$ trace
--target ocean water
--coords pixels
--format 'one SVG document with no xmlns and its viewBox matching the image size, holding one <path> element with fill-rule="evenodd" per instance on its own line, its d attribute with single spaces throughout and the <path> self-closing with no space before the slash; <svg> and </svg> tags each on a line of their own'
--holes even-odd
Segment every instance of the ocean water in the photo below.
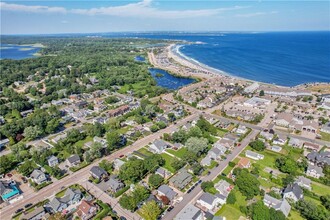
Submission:
<svg viewBox="0 0 330 220">
<path fill-rule="evenodd" d="M 0 59 L 12 59 L 17 60 L 34 57 L 34 55 L 32 55 L 40 50 L 40 48 L 31 46 L 27 46 L 8 44 L 0 44 Z"/>
<path fill-rule="evenodd" d="M 167 71 L 160 69 L 154 68 L 150 68 L 149 71 L 152 76 L 156 81 L 158 86 L 173 90 L 179 89 L 181 87 L 192 83 L 196 81 L 195 80 L 190 78 L 185 78 L 177 77 L 168 73 Z M 163 75 L 162 77 L 156 77 L 156 74 L 159 73 Z"/>
</svg>

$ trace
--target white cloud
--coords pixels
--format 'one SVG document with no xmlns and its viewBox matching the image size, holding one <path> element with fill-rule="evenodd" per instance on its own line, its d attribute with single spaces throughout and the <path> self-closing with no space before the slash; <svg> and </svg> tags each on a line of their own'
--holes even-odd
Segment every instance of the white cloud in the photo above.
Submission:
<svg viewBox="0 0 330 220">
<path fill-rule="evenodd" d="M 279 12 L 277 11 L 273 11 L 269 12 L 259 12 L 244 14 L 236 14 L 235 17 L 238 17 L 247 18 L 259 16 L 272 14 L 276 14 Z"/>
<path fill-rule="evenodd" d="M 67 11 L 65 8 L 61 7 L 57 7 L 39 6 L 34 6 L 15 4 L 11 4 L 3 2 L 0 2 L 0 6 L 1 10 L 12 11 L 28 12 L 35 13 L 66 13 Z"/>
<path fill-rule="evenodd" d="M 93 16 L 96 15 L 105 15 L 123 17 L 151 18 L 178 19 L 183 18 L 202 17 L 216 15 L 222 12 L 234 10 L 238 10 L 246 7 L 237 6 L 224 8 L 205 9 L 187 10 L 162 10 L 153 6 L 152 5 L 152 0 L 143 0 L 137 3 L 132 3 L 120 6 L 102 7 L 98 8 L 82 9 L 66 9 L 62 7 L 35 6 L 20 5 L 16 4 L 1 3 L 1 10 L 17 11 L 39 13 L 44 12 L 55 13 L 53 12 L 62 13 L 69 13 L 87 15 Z"/>
</svg>

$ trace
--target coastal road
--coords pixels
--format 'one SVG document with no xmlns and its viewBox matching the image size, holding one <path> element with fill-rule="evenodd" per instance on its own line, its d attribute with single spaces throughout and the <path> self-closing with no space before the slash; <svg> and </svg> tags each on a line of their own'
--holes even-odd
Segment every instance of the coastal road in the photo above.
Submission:
<svg viewBox="0 0 330 220">
<path fill-rule="evenodd" d="M 241 146 L 239 147 L 235 147 L 231 154 L 228 154 L 226 159 L 222 161 L 220 161 L 219 166 L 214 168 L 210 170 L 210 174 L 200 179 L 204 182 L 207 181 L 211 181 L 213 180 L 227 167 L 228 163 L 238 156 L 252 140 L 256 137 L 259 132 L 259 131 L 255 130 L 251 130 L 253 131 L 241 142 Z M 202 190 L 199 184 L 196 188 L 190 192 L 192 193 L 187 193 L 183 195 L 183 199 L 180 203 L 175 205 L 173 210 L 167 213 L 162 219 L 165 220 L 170 220 L 174 219 L 177 214 L 188 204 L 195 200 L 196 198 L 202 194 Z"/>
<path fill-rule="evenodd" d="M 60 180 L 55 181 L 55 182 L 37 192 L 27 193 L 23 194 L 23 199 L 20 200 L 11 205 L 4 207 L 0 212 L 0 219 L 5 219 L 3 220 L 11 219 L 12 214 L 18 209 L 29 203 L 36 203 L 44 200 L 48 198 L 52 198 L 63 187 L 67 187 L 73 184 L 81 184 L 90 177 L 89 171 L 92 167 L 98 165 L 99 162 L 104 159 L 111 161 L 117 158 L 121 155 L 127 155 L 147 145 L 152 142 L 156 139 L 160 138 L 164 133 L 170 133 L 175 131 L 181 126 L 188 122 L 198 118 L 198 115 L 190 115 L 178 121 L 176 125 L 173 124 L 164 129 L 150 135 L 141 139 L 126 147 L 121 149 L 106 157 L 100 159 L 94 162 L 88 166 Z M 117 212 L 116 208 L 121 206 L 116 206 L 115 209 Z M 133 219 L 128 217 L 127 219 Z"/>
</svg>

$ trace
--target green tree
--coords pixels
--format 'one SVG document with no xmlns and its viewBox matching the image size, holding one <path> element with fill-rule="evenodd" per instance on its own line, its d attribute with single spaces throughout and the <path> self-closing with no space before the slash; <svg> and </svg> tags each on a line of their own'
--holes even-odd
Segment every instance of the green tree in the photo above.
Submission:
<svg viewBox="0 0 330 220">
<path fill-rule="evenodd" d="M 259 96 L 264 96 L 265 95 L 264 90 L 262 90 L 259 92 Z"/>
<path fill-rule="evenodd" d="M 145 166 L 144 165 L 143 160 L 138 159 L 134 158 L 132 158 L 124 164 L 120 169 L 119 175 L 120 179 L 124 180 L 128 180 L 134 183 L 141 179 L 146 172 Z"/>
<path fill-rule="evenodd" d="M 170 163 L 171 167 L 172 167 L 176 170 L 178 170 L 182 168 L 184 165 L 185 167 L 186 162 L 185 162 L 182 160 L 180 160 L 176 158 L 175 158 L 171 161 L 171 165 Z"/>
<path fill-rule="evenodd" d="M 282 172 L 291 174 L 293 175 L 297 173 L 298 169 L 298 165 L 296 161 L 289 157 L 279 157 L 281 158 L 277 158 L 275 162 L 275 166 Z"/>
<path fill-rule="evenodd" d="M 161 210 L 155 201 L 150 201 L 145 204 L 138 210 L 138 214 L 145 220 L 153 220 L 157 219 L 161 212 Z"/>
<path fill-rule="evenodd" d="M 327 212 L 322 206 L 318 205 L 311 201 L 301 200 L 299 200 L 295 205 L 295 207 L 300 213 L 304 218 L 311 220 L 328 220 L 329 213 L 327 213 Z"/>
<path fill-rule="evenodd" d="M 228 195 L 226 202 L 229 204 L 235 204 L 236 201 L 235 190 L 231 190 L 231 191 Z"/>
<path fill-rule="evenodd" d="M 249 146 L 252 146 L 250 147 L 258 151 L 263 151 L 266 147 L 264 143 L 260 140 L 256 140 L 251 142 L 250 142 Z"/>
<path fill-rule="evenodd" d="M 118 131 L 110 131 L 112 132 L 108 132 L 106 137 L 108 145 L 108 148 L 110 151 L 121 146 L 121 138 L 122 140 L 121 136 Z"/>
<path fill-rule="evenodd" d="M 214 187 L 214 183 L 211 181 L 204 181 L 203 183 L 202 181 L 201 187 L 204 192 L 210 191 L 208 190 L 213 187 Z"/>
<path fill-rule="evenodd" d="M 105 170 L 109 173 L 112 173 L 113 169 L 113 164 L 109 161 L 105 159 L 103 159 L 99 164 L 99 166 Z"/>
<path fill-rule="evenodd" d="M 330 195 L 329 194 L 327 195 L 321 196 L 320 199 L 321 200 L 322 204 L 326 209 L 330 211 Z"/>
<path fill-rule="evenodd" d="M 151 132 L 157 132 L 159 129 L 159 127 L 155 124 L 153 124 L 150 128 Z"/>
<path fill-rule="evenodd" d="M 194 153 L 199 155 L 204 152 L 208 149 L 208 140 L 206 138 L 202 138 L 190 137 L 186 142 L 185 144 L 188 150 Z"/>
<path fill-rule="evenodd" d="M 24 163 L 21 164 L 18 168 L 18 172 L 22 174 L 23 176 L 27 176 L 32 173 L 32 172 L 35 168 L 35 167 L 34 163 L 30 160 L 25 160 Z"/>
<path fill-rule="evenodd" d="M 252 219 L 255 220 L 263 220 L 270 219 L 270 215 L 268 207 L 264 205 L 262 201 L 258 201 L 252 205 Z"/>
<path fill-rule="evenodd" d="M 33 140 L 38 137 L 43 133 L 41 129 L 39 128 L 41 127 L 35 126 L 29 126 L 24 129 L 24 137 L 28 140 Z"/>
<path fill-rule="evenodd" d="M 252 199 L 254 196 L 259 195 L 259 189 L 260 183 L 255 176 L 254 176 L 247 171 L 249 170 L 236 168 L 234 171 L 233 171 L 236 176 L 236 180 L 235 182 L 239 189 L 242 194 L 248 198 L 246 199 Z"/>
<path fill-rule="evenodd" d="M 56 131 L 59 127 L 60 123 L 58 119 L 56 118 L 53 119 L 48 122 L 47 121 L 47 125 L 45 129 L 45 132 L 49 134 L 55 133 Z"/>
<path fill-rule="evenodd" d="M 153 188 L 156 188 L 161 185 L 162 182 L 163 184 L 164 178 L 158 174 L 153 174 L 151 175 L 150 176 L 148 180 L 149 185 Z"/>
</svg>

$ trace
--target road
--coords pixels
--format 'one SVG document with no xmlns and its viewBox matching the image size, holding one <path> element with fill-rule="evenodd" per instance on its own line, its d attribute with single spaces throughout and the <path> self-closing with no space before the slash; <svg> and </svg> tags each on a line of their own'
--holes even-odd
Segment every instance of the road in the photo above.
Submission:
<svg viewBox="0 0 330 220">
<path fill-rule="evenodd" d="M 204 182 L 205 181 L 211 181 L 215 179 L 226 167 L 230 161 L 231 161 L 239 155 L 245 148 L 250 142 L 250 141 L 256 137 L 259 132 L 258 130 L 252 130 L 252 132 L 241 142 L 241 146 L 239 147 L 234 148 L 234 149 L 231 154 L 227 154 L 227 159 L 220 161 L 219 166 L 214 168 L 210 170 L 210 174 L 200 179 Z M 172 220 L 187 204 L 191 202 L 197 197 L 201 195 L 202 191 L 202 190 L 199 184 L 197 187 L 188 194 L 183 195 L 183 200 L 178 204 L 175 205 L 173 210 L 172 211 L 167 213 L 162 219 L 165 220 Z"/>
<path fill-rule="evenodd" d="M 173 124 L 164 129 L 143 138 L 124 148 L 119 150 L 108 156 L 100 159 L 94 162 L 88 166 L 60 180 L 56 181 L 50 185 L 44 188 L 37 192 L 32 192 L 28 194 L 24 194 L 22 199 L 18 201 L 11 205 L 4 207 L 0 212 L 0 219 L 11 219 L 12 214 L 18 209 L 29 203 L 36 203 L 44 200 L 50 198 L 56 194 L 56 192 L 60 191 L 62 187 L 67 187 L 73 184 L 80 184 L 89 178 L 89 171 L 93 166 L 98 165 L 99 161 L 105 159 L 111 161 L 117 158 L 121 155 L 127 155 L 147 145 L 152 142 L 156 139 L 160 138 L 164 133 L 171 133 L 175 131 L 178 127 L 183 125 L 189 121 L 191 121 L 198 117 L 198 115 L 190 115 L 178 121 L 176 125 Z M 118 205 L 115 209 L 118 213 L 117 209 Z M 126 219 L 132 219 L 131 217 Z"/>
</svg>

